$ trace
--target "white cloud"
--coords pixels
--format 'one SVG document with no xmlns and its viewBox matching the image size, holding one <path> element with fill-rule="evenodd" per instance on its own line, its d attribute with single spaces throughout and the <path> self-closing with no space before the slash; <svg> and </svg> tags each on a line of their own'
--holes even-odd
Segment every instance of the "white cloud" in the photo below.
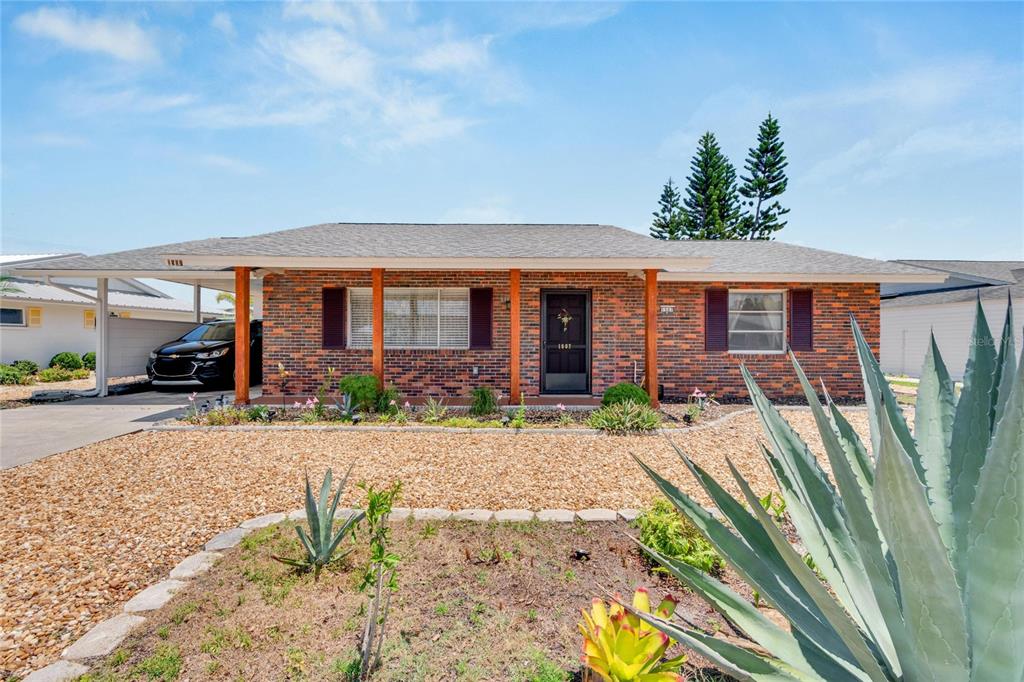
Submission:
<svg viewBox="0 0 1024 682">
<path fill-rule="evenodd" d="M 73 87 L 65 92 L 63 105 L 77 115 L 90 115 L 108 112 L 128 112 L 152 114 L 175 109 L 180 109 L 196 102 L 198 98 L 190 93 L 170 93 L 162 94 L 149 92 L 134 88 L 115 90 L 92 90 L 79 87 Z"/>
<path fill-rule="evenodd" d="M 270 55 L 283 59 L 288 65 L 298 68 L 303 76 L 310 77 L 319 85 L 331 88 L 365 90 L 371 87 L 374 77 L 374 55 L 357 42 L 337 30 L 324 28 L 294 34 L 265 36 L 260 41 L 262 46 Z"/>
<path fill-rule="evenodd" d="M 235 38 L 237 34 L 235 27 L 230 15 L 226 12 L 220 11 L 215 13 L 211 20 L 211 26 L 219 31 L 229 38 Z"/>
<path fill-rule="evenodd" d="M 489 54 L 489 48 L 492 39 L 491 35 L 472 40 L 450 40 L 432 45 L 412 58 L 411 65 L 417 70 L 436 73 L 443 72 L 462 72 L 479 69 L 488 65 L 490 59 Z"/>
<path fill-rule="evenodd" d="M 331 102 L 303 100 L 284 104 L 263 102 L 258 105 L 240 104 L 221 104 L 198 107 L 188 110 L 185 115 L 186 122 L 190 125 L 217 129 L 290 126 L 307 126 L 325 123 L 332 117 L 336 108 Z"/>
<path fill-rule="evenodd" d="M 522 31 L 542 29 L 581 28 L 609 19 L 620 12 L 623 4 L 615 2 L 529 2 L 525 3 L 496 3 L 495 6 L 501 11 L 500 20 L 511 31 Z"/>
<path fill-rule="evenodd" d="M 159 52 L 151 36 L 134 22 L 120 19 L 87 17 L 79 14 L 75 9 L 60 7 L 41 7 L 37 10 L 22 14 L 15 19 L 14 24 L 18 29 L 30 35 L 51 39 L 70 49 L 106 54 L 121 60 L 131 62 L 147 62 L 159 59 Z"/>
<path fill-rule="evenodd" d="M 87 147 L 91 145 L 90 141 L 86 138 L 80 136 L 57 132 L 42 132 L 30 136 L 30 140 L 37 145 L 60 148 L 80 148 Z"/>
<path fill-rule="evenodd" d="M 286 19 L 300 19 L 311 20 L 317 23 L 340 27 L 348 31 L 353 31 L 361 28 L 373 31 L 381 31 L 386 27 L 386 23 L 375 2 L 338 3 L 325 0 L 290 0 L 284 4 L 283 15 Z"/>
<path fill-rule="evenodd" d="M 196 159 L 201 163 L 205 165 L 239 174 L 248 175 L 258 174 L 262 172 L 262 168 L 234 158 L 222 155 L 214 154 L 203 154 Z"/>
</svg>

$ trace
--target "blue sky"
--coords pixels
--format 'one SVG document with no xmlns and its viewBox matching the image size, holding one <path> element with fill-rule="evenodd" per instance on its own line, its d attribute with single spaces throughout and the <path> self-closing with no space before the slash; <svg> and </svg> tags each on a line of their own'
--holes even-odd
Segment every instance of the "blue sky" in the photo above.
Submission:
<svg viewBox="0 0 1024 682">
<path fill-rule="evenodd" d="M 781 119 L 792 184 L 781 201 L 792 210 L 782 240 L 873 257 L 1024 258 L 1023 4 L 908 4 L 539 4 L 345 4 L 207 3 L 5 3 L 2 7 L 2 250 L 7 253 L 69 251 L 96 253 L 209 236 L 239 235 L 329 221 L 603 222 L 646 231 L 665 178 L 685 179 L 698 135 L 711 129 L 738 168 L 768 110 Z"/>
</svg>

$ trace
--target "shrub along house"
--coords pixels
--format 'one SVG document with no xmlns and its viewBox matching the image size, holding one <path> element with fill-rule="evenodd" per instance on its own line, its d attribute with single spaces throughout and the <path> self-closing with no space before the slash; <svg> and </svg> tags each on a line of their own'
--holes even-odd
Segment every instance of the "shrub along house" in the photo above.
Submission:
<svg viewBox="0 0 1024 682">
<path fill-rule="evenodd" d="M 877 354 L 880 283 L 932 282 L 940 275 L 906 265 L 866 259 L 774 242 L 664 242 L 618 227 L 597 225 L 339 224 L 311 226 L 242 238 L 216 238 L 47 264 L 51 272 L 73 271 L 99 277 L 130 271 L 177 281 L 217 281 L 216 287 L 235 290 L 240 317 L 247 318 L 252 281 L 262 288 L 264 400 L 314 394 L 330 367 L 339 375 L 370 372 L 408 398 L 462 398 L 473 386 L 490 385 L 512 403 L 594 402 L 610 385 L 627 380 L 645 385 L 655 398 L 684 398 L 696 388 L 733 400 L 746 396 L 738 367 L 744 362 L 771 396 L 782 400 L 801 396 L 785 353 L 791 347 L 811 377 L 823 379 L 836 399 L 861 399 L 859 369 L 849 327 L 849 315 L 855 316 Z M 236 400 L 249 401 L 248 381 L 237 381 Z M 237 354 L 239 376 L 247 374 L 246 352 Z"/>
</svg>

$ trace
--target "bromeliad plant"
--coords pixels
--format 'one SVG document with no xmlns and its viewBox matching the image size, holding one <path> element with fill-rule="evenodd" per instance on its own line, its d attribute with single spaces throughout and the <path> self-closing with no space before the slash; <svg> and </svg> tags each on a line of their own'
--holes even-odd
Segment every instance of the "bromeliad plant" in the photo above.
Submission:
<svg viewBox="0 0 1024 682">
<path fill-rule="evenodd" d="M 338 554 L 338 549 L 342 541 L 353 532 L 365 514 L 361 511 L 351 513 L 338 531 L 334 533 L 335 517 L 339 501 L 351 470 L 351 466 L 331 500 L 330 495 L 332 480 L 332 470 L 328 467 L 319 495 L 319 505 L 314 498 L 307 473 L 305 491 L 305 505 L 306 517 L 309 528 L 308 535 L 301 526 L 296 525 L 296 532 L 307 556 L 297 560 L 285 557 L 273 556 L 275 560 L 305 571 L 312 570 L 314 574 L 314 582 L 318 581 L 321 570 L 327 565 L 342 558 L 351 551 L 350 547 Z"/>
<path fill-rule="evenodd" d="M 831 481 L 805 443 L 773 407 L 746 370 L 742 372 L 770 446 L 761 448 L 786 502 L 786 509 L 821 579 L 786 540 L 735 467 L 728 463 L 747 506 L 741 503 L 684 454 L 679 454 L 725 518 L 721 522 L 646 465 L 639 463 L 670 501 L 700 529 L 741 577 L 790 622 L 788 628 L 779 627 L 726 585 L 683 563 L 662 556 L 657 560 L 750 638 L 746 646 L 640 614 L 642 618 L 743 680 L 907 681 L 978 682 L 1024 680 L 1024 400 L 1024 362 L 1015 363 L 1012 314 L 1008 309 L 1001 342 L 995 344 L 979 303 L 960 400 L 933 339 L 926 356 L 916 402 L 915 431 L 911 431 L 865 339 L 853 322 L 869 415 L 871 453 L 827 395 L 824 407 L 794 358 L 793 363 L 811 407 L 832 472 Z"/>
<path fill-rule="evenodd" d="M 671 595 L 666 596 L 652 614 L 648 591 L 642 587 L 635 590 L 630 611 L 624 608 L 619 595 L 609 604 L 598 598 L 594 598 L 590 613 L 581 610 L 583 618 L 577 625 L 583 637 L 583 662 L 605 682 L 681 682 L 684 678 L 677 672 L 686 661 L 685 655 L 661 661 L 667 650 L 674 642 L 669 636 L 659 631 L 640 618 L 638 612 L 667 621 L 674 613 L 677 602 Z"/>
</svg>

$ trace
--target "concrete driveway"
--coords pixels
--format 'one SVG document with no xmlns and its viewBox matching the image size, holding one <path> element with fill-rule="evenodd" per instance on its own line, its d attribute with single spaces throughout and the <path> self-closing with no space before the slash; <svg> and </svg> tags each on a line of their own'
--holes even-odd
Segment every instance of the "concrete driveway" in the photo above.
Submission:
<svg viewBox="0 0 1024 682">
<path fill-rule="evenodd" d="M 13 409 L 0 410 L 0 469 L 7 469 L 114 437 L 142 430 L 147 425 L 183 413 L 188 403 L 189 391 L 175 392 L 146 391 L 138 393 L 100 398 L 83 398 L 69 401 L 35 405 Z M 221 394 L 230 401 L 234 394 L 230 391 L 209 391 L 198 394 L 197 402 L 216 400 Z M 260 394 L 259 387 L 253 387 L 251 394 L 254 398 Z"/>
</svg>

